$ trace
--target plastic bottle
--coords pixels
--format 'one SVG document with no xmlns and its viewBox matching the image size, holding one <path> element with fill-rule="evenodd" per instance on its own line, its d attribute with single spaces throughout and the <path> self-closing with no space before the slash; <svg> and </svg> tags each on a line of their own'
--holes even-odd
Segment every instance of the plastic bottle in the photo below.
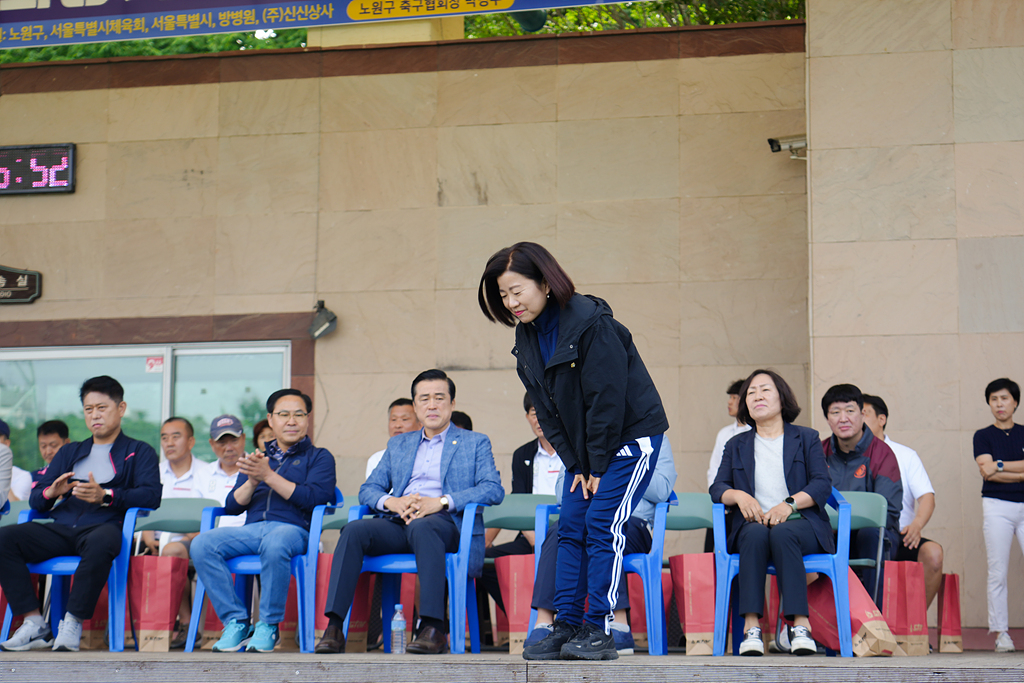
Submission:
<svg viewBox="0 0 1024 683">
<path fill-rule="evenodd" d="M 391 654 L 404 654 L 406 651 L 406 622 L 401 604 L 397 604 L 391 622 Z"/>
</svg>

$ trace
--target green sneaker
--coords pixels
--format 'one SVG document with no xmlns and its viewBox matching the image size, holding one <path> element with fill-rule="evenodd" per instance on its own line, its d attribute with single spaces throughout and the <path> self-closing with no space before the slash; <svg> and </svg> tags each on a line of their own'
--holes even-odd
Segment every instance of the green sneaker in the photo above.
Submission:
<svg viewBox="0 0 1024 683">
<path fill-rule="evenodd" d="M 231 619 L 224 627 L 221 638 L 214 645 L 212 649 L 216 652 L 235 652 L 241 650 L 246 647 L 253 635 L 253 627 L 247 624 Z"/>
<path fill-rule="evenodd" d="M 274 649 L 279 639 L 279 630 L 277 625 L 271 625 L 259 620 L 256 625 L 255 630 L 246 648 L 246 652 L 272 652 Z"/>
</svg>

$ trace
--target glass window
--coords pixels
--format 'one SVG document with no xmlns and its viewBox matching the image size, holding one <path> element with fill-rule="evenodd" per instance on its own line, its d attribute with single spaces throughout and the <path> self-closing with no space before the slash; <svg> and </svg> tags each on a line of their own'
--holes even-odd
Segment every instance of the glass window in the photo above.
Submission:
<svg viewBox="0 0 1024 683">
<path fill-rule="evenodd" d="M 16 466 L 32 471 L 44 465 L 38 452 L 36 430 L 42 422 L 59 418 L 68 424 L 72 441 L 88 438 L 78 394 L 81 384 L 90 377 L 106 374 L 116 378 L 125 389 L 126 415 L 122 423 L 123 432 L 159 448 L 159 431 L 162 421 L 173 414 L 189 418 L 196 431 L 195 456 L 211 462 L 214 458 L 208 442 L 209 423 L 218 415 L 229 412 L 241 418 L 249 436 L 254 425 L 265 416 L 265 400 L 270 393 L 290 383 L 290 347 L 287 341 L 270 343 L 101 347 L 72 347 L 0 351 L 0 417 L 9 423 Z"/>
</svg>

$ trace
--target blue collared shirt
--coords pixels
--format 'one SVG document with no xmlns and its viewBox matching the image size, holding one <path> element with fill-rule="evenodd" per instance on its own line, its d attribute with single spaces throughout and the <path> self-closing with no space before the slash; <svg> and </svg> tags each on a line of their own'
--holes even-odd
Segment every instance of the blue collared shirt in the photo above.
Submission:
<svg viewBox="0 0 1024 683">
<path fill-rule="evenodd" d="M 431 438 L 426 436 L 424 430 L 420 431 L 421 437 L 416 453 L 413 469 L 408 485 L 402 493 L 402 497 L 418 493 L 424 497 L 439 497 L 443 494 L 441 479 L 441 460 L 446 437 L 451 425 L 450 424 L 440 433 Z M 380 510 L 387 510 L 384 505 L 386 501 L 392 495 L 385 495 L 378 500 L 376 507 Z"/>
</svg>

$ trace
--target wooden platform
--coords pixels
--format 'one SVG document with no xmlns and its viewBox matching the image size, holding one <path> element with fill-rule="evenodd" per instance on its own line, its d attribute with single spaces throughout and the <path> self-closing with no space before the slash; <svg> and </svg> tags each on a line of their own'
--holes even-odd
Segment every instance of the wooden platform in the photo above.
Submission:
<svg viewBox="0 0 1024 683">
<path fill-rule="evenodd" d="M 695 657 L 673 654 L 661 658 L 641 654 L 603 663 L 555 662 L 526 662 L 519 656 L 495 654 L 425 657 L 380 654 L 321 656 L 292 653 L 258 654 L 154 654 L 129 652 L 118 655 L 92 651 L 77 653 L 0 653 L 0 681 L 7 683 L 53 683 L 57 681 L 119 683 L 329 683 L 526 683 L 530 681 L 550 683 L 650 683 L 654 682 L 721 683 L 763 682 L 768 683 L 919 683 L 930 682 L 969 683 L 1024 682 L 1024 656 L 1020 654 L 970 653 L 959 655 L 930 655 L 926 657 L 851 659 L 771 655 L 761 658 Z"/>
</svg>

